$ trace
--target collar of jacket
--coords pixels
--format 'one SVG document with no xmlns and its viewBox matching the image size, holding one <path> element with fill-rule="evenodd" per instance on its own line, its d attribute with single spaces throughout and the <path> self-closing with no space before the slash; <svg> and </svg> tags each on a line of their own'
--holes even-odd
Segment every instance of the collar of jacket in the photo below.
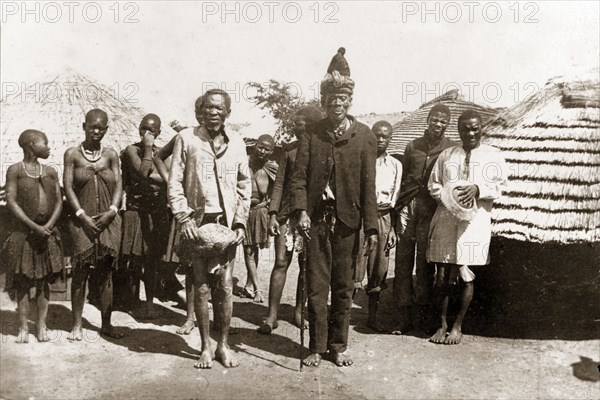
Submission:
<svg viewBox="0 0 600 400">
<path fill-rule="evenodd" d="M 348 114 L 346 117 L 350 122 L 350 125 L 344 133 L 336 140 L 333 133 L 330 128 L 330 124 L 328 119 L 326 118 L 322 121 L 324 129 L 326 132 L 326 134 L 332 143 L 336 145 L 343 145 L 347 143 L 350 138 L 355 136 L 357 132 L 358 128 L 356 119 L 352 116 Z"/>
</svg>

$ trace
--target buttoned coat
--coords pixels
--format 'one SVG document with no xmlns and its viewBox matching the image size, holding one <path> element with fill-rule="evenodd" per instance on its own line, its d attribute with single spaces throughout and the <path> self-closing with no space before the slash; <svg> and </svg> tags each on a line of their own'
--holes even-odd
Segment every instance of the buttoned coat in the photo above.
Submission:
<svg viewBox="0 0 600 400">
<path fill-rule="evenodd" d="M 292 210 L 306 210 L 311 220 L 321 201 L 325 189 L 333 171 L 335 180 L 336 217 L 348 227 L 359 230 L 362 221 L 365 231 L 371 230 L 376 232 L 378 228 L 375 182 L 376 137 L 367 126 L 348 116 L 351 126 L 336 140 L 334 135 L 329 129 L 329 120 L 325 119 L 306 127 L 306 134 L 301 137 L 290 185 Z"/>
</svg>

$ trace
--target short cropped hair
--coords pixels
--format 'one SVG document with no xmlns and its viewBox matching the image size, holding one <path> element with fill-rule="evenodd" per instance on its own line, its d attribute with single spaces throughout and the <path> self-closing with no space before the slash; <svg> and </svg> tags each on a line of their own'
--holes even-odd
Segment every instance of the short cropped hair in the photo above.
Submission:
<svg viewBox="0 0 600 400">
<path fill-rule="evenodd" d="M 442 103 L 436 103 L 430 110 L 427 119 L 429 119 L 434 113 L 439 112 L 444 113 L 450 120 L 451 116 L 451 112 L 449 108 L 449 107 Z"/>
<path fill-rule="evenodd" d="M 460 128 L 461 124 L 465 121 L 472 119 L 477 119 L 481 125 L 482 121 L 480 114 L 476 111 L 471 109 L 468 110 L 467 110 L 462 113 L 461 114 L 458 119 L 458 128 Z"/>
<path fill-rule="evenodd" d="M 380 121 L 378 121 L 373 125 L 371 130 L 374 131 L 375 131 L 375 129 L 384 127 L 388 128 L 391 133 L 393 129 L 391 124 L 387 121 L 383 120 Z"/>
<path fill-rule="evenodd" d="M 42 132 L 37 130 L 30 129 L 23 131 L 20 135 L 18 141 L 19 146 L 24 149 L 27 145 L 33 141 L 38 138 L 43 138 L 45 134 Z"/>
<path fill-rule="evenodd" d="M 195 108 L 197 111 L 201 110 L 208 96 L 213 95 L 219 95 L 223 96 L 225 104 L 227 111 L 231 111 L 231 98 L 229 94 L 225 91 L 221 89 L 210 89 L 205 92 L 202 96 L 198 97 L 195 103 Z"/>
</svg>

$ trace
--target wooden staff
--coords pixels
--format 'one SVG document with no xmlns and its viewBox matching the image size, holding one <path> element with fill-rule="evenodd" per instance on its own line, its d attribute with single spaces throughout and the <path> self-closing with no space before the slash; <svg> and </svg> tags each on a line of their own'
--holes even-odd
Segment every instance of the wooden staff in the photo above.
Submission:
<svg viewBox="0 0 600 400">
<path fill-rule="evenodd" d="M 303 240 L 303 247 L 302 251 L 299 255 L 301 261 L 302 261 L 299 265 L 300 269 L 301 289 L 301 307 L 300 330 L 300 371 L 303 372 L 304 346 L 304 333 L 305 329 L 304 324 L 305 319 L 304 317 L 305 313 L 306 291 L 306 279 L 307 259 L 308 243 L 310 239 L 307 232 L 303 230 L 300 230 Z"/>
</svg>

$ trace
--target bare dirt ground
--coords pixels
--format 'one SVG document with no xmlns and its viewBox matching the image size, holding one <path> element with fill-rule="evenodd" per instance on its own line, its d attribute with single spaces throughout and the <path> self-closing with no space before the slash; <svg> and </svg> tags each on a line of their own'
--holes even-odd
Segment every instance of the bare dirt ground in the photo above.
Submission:
<svg viewBox="0 0 600 400">
<path fill-rule="evenodd" d="M 326 360 L 317 368 L 306 368 L 299 373 L 299 330 L 290 324 L 294 301 L 293 293 L 298 269 L 296 261 L 291 265 L 280 314 L 280 325 L 271 336 L 259 335 L 256 329 L 266 314 L 268 306 L 236 297 L 230 343 L 242 365 L 230 370 L 217 363 L 209 370 L 199 370 L 192 367 L 199 353 L 200 341 L 197 328 L 188 336 L 176 335 L 175 330 L 184 320 L 184 311 L 171 302 L 157 302 L 162 316 L 155 321 L 139 321 L 120 311 L 113 312 L 113 322 L 128 334 L 123 340 L 109 340 L 99 336 L 100 312 L 89 303 L 85 308 L 84 341 L 71 344 L 66 338 L 71 325 L 70 302 L 52 302 L 49 313 L 50 343 L 38 343 L 31 334 L 29 344 L 16 344 L 16 305 L 2 292 L 0 306 L 1 339 L 0 348 L 0 398 L 5 399 L 139 399 L 271 398 L 284 399 L 309 398 L 366 398 L 370 399 L 389 398 L 511 398 L 600 399 L 600 345 L 597 326 L 576 327 L 566 335 L 506 335 L 494 336 L 494 328 L 484 329 L 500 322 L 480 320 L 470 325 L 467 319 L 463 344 L 452 346 L 430 344 L 424 337 L 376 334 L 364 327 L 366 316 L 366 297 L 361 291 L 352 312 L 348 354 L 356 361 L 353 367 L 339 368 Z M 264 251 L 259 267 L 259 276 L 263 292 L 267 292 L 272 257 Z M 382 294 L 381 322 L 391 319 L 391 289 Z M 243 258 L 239 257 L 234 274 L 243 286 L 246 276 Z M 472 314 L 477 315 L 477 291 Z M 30 322 L 30 332 L 35 332 L 35 324 Z"/>
</svg>

